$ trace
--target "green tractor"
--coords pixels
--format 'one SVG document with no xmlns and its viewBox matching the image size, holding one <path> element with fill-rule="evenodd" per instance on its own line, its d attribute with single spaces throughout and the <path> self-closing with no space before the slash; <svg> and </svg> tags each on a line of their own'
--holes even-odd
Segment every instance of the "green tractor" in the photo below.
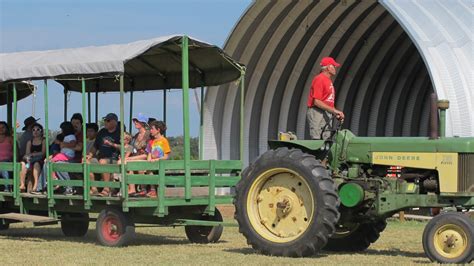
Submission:
<svg viewBox="0 0 474 266">
<path fill-rule="evenodd" d="M 282 140 L 269 142 L 270 149 L 259 157 L 243 171 L 242 178 L 236 188 L 236 196 L 234 202 L 239 229 L 253 248 L 263 254 L 294 257 L 310 256 L 322 250 L 352 252 L 363 251 L 376 241 L 386 226 L 386 219 L 401 211 L 416 207 L 423 208 L 443 208 L 443 212 L 430 220 L 425 228 L 422 241 L 424 250 L 430 260 L 443 263 L 470 263 L 474 256 L 474 222 L 470 210 L 474 209 L 474 138 L 444 137 L 445 111 L 450 104 L 446 101 L 438 101 L 441 120 L 438 138 L 438 113 L 435 100 L 431 122 L 431 137 L 358 137 L 347 130 L 335 130 L 329 140 Z"/>
</svg>

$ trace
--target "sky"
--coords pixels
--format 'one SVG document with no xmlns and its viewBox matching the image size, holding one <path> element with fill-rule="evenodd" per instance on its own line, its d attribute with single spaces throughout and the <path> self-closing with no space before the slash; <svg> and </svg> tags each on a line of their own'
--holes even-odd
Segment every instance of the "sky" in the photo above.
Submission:
<svg viewBox="0 0 474 266">
<path fill-rule="evenodd" d="M 0 53 L 57 49 L 125 43 L 174 34 L 185 34 L 222 47 L 240 17 L 249 5 L 251 0 L 112 0 L 47 0 L 0 0 Z M 160 90 L 151 92 L 135 92 L 133 96 L 134 116 L 140 112 L 152 117 L 163 119 L 163 94 Z M 173 90 L 168 93 L 167 110 L 168 136 L 183 135 L 181 94 L 181 90 Z M 30 96 L 18 102 L 18 119 L 22 125 L 23 120 L 30 115 L 42 119 L 38 122 L 44 122 L 44 113 L 43 82 L 35 82 L 38 86 L 36 96 Z M 53 81 L 49 81 L 49 121 L 50 129 L 57 130 L 64 117 L 63 101 L 64 97 L 62 86 Z M 119 113 L 119 93 L 99 94 L 99 118 L 110 112 Z M 195 95 L 193 91 L 190 91 L 191 136 L 197 136 L 199 132 L 199 120 Z M 81 112 L 81 95 L 74 92 L 68 95 L 68 119 L 75 112 Z M 125 126 L 129 126 L 129 94 L 125 95 Z M 0 120 L 7 120 L 6 107 L 0 108 Z M 95 116 L 94 105 L 92 105 L 92 120 Z"/>
</svg>

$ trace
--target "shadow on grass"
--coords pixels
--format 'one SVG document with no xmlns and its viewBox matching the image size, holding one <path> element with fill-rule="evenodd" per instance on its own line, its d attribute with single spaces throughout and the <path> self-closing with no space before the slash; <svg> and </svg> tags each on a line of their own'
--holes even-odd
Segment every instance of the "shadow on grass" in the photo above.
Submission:
<svg viewBox="0 0 474 266">
<path fill-rule="evenodd" d="M 403 251 L 398 249 L 382 250 L 374 250 L 370 249 L 363 252 L 333 252 L 323 251 L 310 257 L 311 258 L 319 258 L 326 257 L 330 255 L 353 255 L 358 254 L 368 256 L 401 256 L 405 257 L 414 258 L 425 259 L 426 257 L 424 253 L 420 252 L 415 252 Z M 255 250 L 249 247 L 248 248 L 228 249 L 224 249 L 225 252 L 236 253 L 247 255 L 254 254 L 260 254 Z M 417 260 L 416 263 L 427 263 L 427 260 Z"/>
<path fill-rule="evenodd" d="M 265 256 L 267 255 L 262 254 L 251 248 L 238 248 L 234 249 L 225 249 L 222 251 L 233 253 L 237 253 L 245 255 L 250 255 L 252 254 Z M 320 258 L 327 257 L 328 254 L 322 253 L 318 253 L 320 254 L 316 254 L 308 258 Z"/>
<path fill-rule="evenodd" d="M 400 256 L 414 258 L 425 258 L 425 254 L 421 252 L 416 252 L 404 251 L 399 249 L 381 250 L 380 250 L 369 249 L 361 252 L 335 252 L 323 251 L 323 254 L 334 255 L 351 255 L 358 254 L 362 255 L 387 256 Z"/>
<path fill-rule="evenodd" d="M 62 241 L 87 244 L 94 244 L 98 243 L 96 236 L 96 229 L 89 229 L 87 234 L 83 237 L 65 237 L 62 233 L 61 229 L 55 228 L 12 228 L 4 231 L 0 231 L 0 236 L 4 239 L 15 241 L 30 242 L 58 241 Z M 128 246 L 155 245 L 173 245 L 192 244 L 185 236 L 164 236 L 148 234 L 136 233 L 135 238 Z M 219 243 L 226 242 L 224 241 L 219 241 Z"/>
</svg>

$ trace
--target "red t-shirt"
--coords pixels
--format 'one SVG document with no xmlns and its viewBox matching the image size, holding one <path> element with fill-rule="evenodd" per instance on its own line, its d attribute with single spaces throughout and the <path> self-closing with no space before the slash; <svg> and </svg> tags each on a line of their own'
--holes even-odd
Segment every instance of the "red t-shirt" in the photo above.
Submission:
<svg viewBox="0 0 474 266">
<path fill-rule="evenodd" d="M 334 107 L 335 96 L 335 92 L 333 84 L 331 79 L 322 73 L 320 73 L 314 77 L 312 83 L 310 91 L 308 98 L 307 105 L 308 107 L 312 107 L 314 104 L 314 98 L 322 101 L 330 107 Z"/>
</svg>

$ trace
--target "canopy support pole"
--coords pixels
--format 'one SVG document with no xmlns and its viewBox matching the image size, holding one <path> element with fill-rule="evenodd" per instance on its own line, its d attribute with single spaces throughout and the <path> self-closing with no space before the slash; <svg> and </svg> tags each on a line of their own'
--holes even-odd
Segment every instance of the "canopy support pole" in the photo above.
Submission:
<svg viewBox="0 0 474 266">
<path fill-rule="evenodd" d="M 128 201 L 128 192 L 127 179 L 125 173 L 125 166 L 124 135 L 124 80 L 124 76 L 120 74 L 120 130 L 120 154 L 121 162 L 120 166 L 122 179 L 121 177 L 121 190 L 122 194 L 126 201 L 127 199 Z M 129 209 L 125 205 L 123 206 L 124 210 L 128 210 Z"/>
<path fill-rule="evenodd" d="M 66 88 L 64 88 L 64 116 L 63 121 L 68 121 L 68 117 L 67 119 L 68 113 L 67 97 L 68 89 L 66 84 Z"/>
<path fill-rule="evenodd" d="M 7 87 L 7 122 L 11 129 L 16 128 L 16 122 L 14 125 L 12 122 L 13 111 L 12 110 L 12 93 L 10 89 L 8 88 L 8 84 Z M 14 82 L 13 85 L 14 89 L 16 88 L 16 84 Z"/>
<path fill-rule="evenodd" d="M 49 157 L 49 122 L 48 108 L 49 110 L 48 101 L 48 86 L 47 81 L 45 78 L 43 87 L 44 95 L 44 100 L 45 122 L 45 143 L 46 147 L 48 147 L 46 150 L 46 165 L 47 169 L 46 173 L 47 187 L 48 207 L 52 207 L 54 203 L 53 194 L 53 188 L 51 180 L 51 165 Z M 65 121 L 67 120 L 66 115 L 67 115 L 66 102 L 66 96 L 65 99 Z M 65 91 L 65 96 L 66 94 L 66 89 Z"/>
<path fill-rule="evenodd" d="M 163 120 L 166 125 L 167 123 L 167 111 L 166 113 L 167 109 L 166 110 L 167 102 L 167 91 L 165 88 L 163 91 Z"/>
<path fill-rule="evenodd" d="M 129 128 L 128 132 L 132 133 L 132 126 L 133 110 L 133 94 L 134 96 L 133 85 L 130 91 L 130 103 L 129 120 Z"/>
<path fill-rule="evenodd" d="M 90 208 L 91 203 L 90 198 L 90 186 L 89 169 L 87 163 L 87 158 L 86 160 L 87 153 L 86 146 L 87 148 L 86 127 L 86 123 L 82 123 L 82 130 L 83 136 L 82 143 L 83 141 L 82 154 L 83 178 L 84 186 L 83 195 L 85 203 L 85 207 L 86 209 Z M 81 79 L 82 111 L 82 116 L 85 117 L 86 115 L 86 83 L 84 77 Z M 91 101 L 90 92 L 87 93 L 88 99 L 87 103 L 88 105 L 88 113 L 87 113 L 89 123 L 91 120 L 91 111 L 90 113 L 91 105 Z"/>
<path fill-rule="evenodd" d="M 98 126 L 99 124 L 98 113 L 99 99 L 98 95 L 99 89 L 99 83 L 97 80 L 96 84 L 95 99 L 95 122 Z"/>
<path fill-rule="evenodd" d="M 87 115 L 88 119 L 88 123 L 91 123 L 91 93 L 89 92 L 87 92 L 87 98 L 88 110 Z M 85 84 L 81 84 L 84 86 L 85 86 Z M 84 114 L 83 117 L 85 117 Z M 84 83 L 84 80 L 83 81 Z"/>
<path fill-rule="evenodd" d="M 204 128 L 203 124 L 204 120 L 204 86 L 201 86 L 200 97 L 200 123 L 199 142 L 199 159 L 202 160 L 203 160 L 203 156 L 204 138 Z"/>
<path fill-rule="evenodd" d="M 188 44 L 188 37 L 183 35 L 182 40 L 182 71 L 183 107 L 183 113 L 184 135 L 184 159 L 185 181 L 185 200 L 191 200 L 191 187 L 190 164 L 190 145 L 189 114 L 189 79 Z"/>
<path fill-rule="evenodd" d="M 18 153 L 17 146 L 18 148 L 17 141 L 16 127 L 17 117 L 17 92 L 16 83 L 13 83 L 13 117 L 9 115 L 10 121 L 12 123 L 11 119 L 13 119 L 13 124 L 11 128 L 13 133 L 13 144 L 14 142 L 13 149 L 13 190 L 15 201 L 16 206 L 20 203 L 19 190 L 19 177 L 18 175 L 19 171 L 18 166 L 19 166 L 17 162 Z M 22 206 L 20 206 L 20 210 L 24 210 Z M 10 102 L 10 106 L 11 108 L 11 104 Z"/>
</svg>

